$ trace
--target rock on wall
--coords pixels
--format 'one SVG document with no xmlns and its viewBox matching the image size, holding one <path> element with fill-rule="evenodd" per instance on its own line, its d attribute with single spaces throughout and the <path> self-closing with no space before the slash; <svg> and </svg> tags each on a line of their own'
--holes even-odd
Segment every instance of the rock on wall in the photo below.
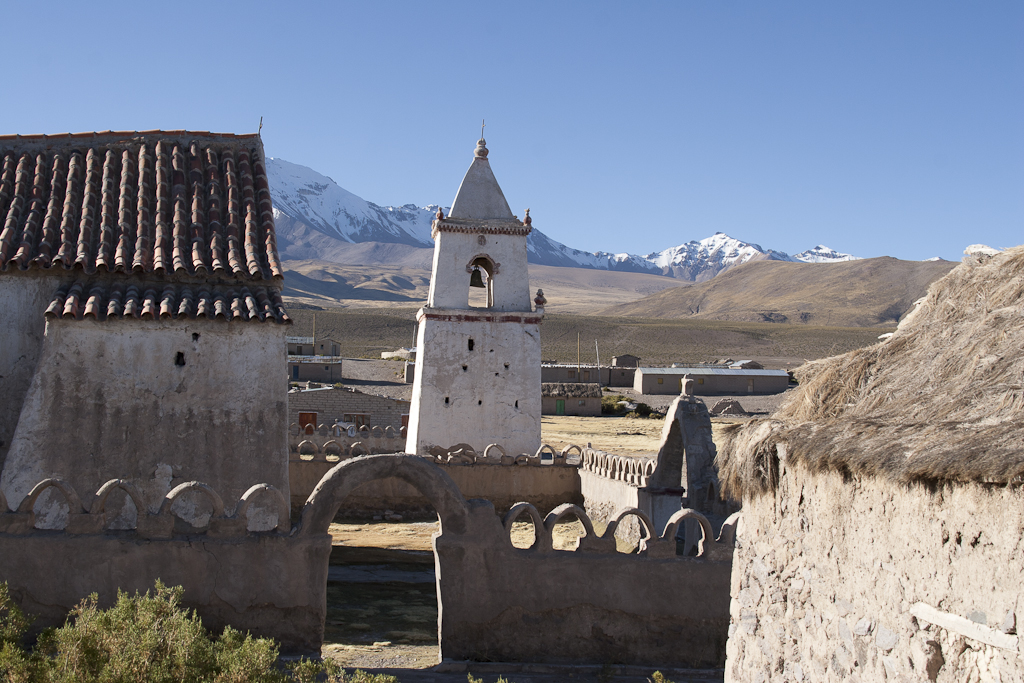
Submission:
<svg viewBox="0 0 1024 683">
<path fill-rule="evenodd" d="M 744 510 L 732 572 L 730 629 L 726 681 L 940 681 L 1024 681 L 1024 660 L 1015 624 L 1024 613 L 1024 493 L 1021 489 L 973 484 L 943 486 L 933 490 L 917 485 L 908 488 L 877 479 L 847 479 L 835 472 L 814 473 L 782 463 L 777 493 L 743 501 Z"/>
<path fill-rule="evenodd" d="M 54 476 L 91 492 L 112 476 L 130 480 L 145 492 L 150 510 L 171 487 L 186 478 L 208 482 L 226 497 L 237 498 L 255 480 L 288 491 L 288 459 L 285 381 L 277 381 L 286 362 L 283 325 L 214 321 L 125 320 L 116 322 L 48 320 L 43 347 L 0 482 L 9 503 L 16 507 L 36 482 Z"/>
</svg>

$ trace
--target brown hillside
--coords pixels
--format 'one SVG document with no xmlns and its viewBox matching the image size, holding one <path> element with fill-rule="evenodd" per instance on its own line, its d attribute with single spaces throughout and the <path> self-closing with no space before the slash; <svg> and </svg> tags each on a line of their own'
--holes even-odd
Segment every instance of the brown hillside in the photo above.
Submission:
<svg viewBox="0 0 1024 683">
<path fill-rule="evenodd" d="M 772 261 L 750 262 L 727 271 L 704 283 L 669 289 L 633 302 L 612 306 L 600 312 L 604 315 L 668 318 L 699 318 L 736 321 L 809 323 L 815 325 L 854 327 L 892 325 L 911 309 L 914 302 L 925 294 L 930 283 L 948 273 L 957 264 L 945 261 L 922 262 L 902 261 L 888 256 L 833 264 L 812 264 Z"/>
</svg>

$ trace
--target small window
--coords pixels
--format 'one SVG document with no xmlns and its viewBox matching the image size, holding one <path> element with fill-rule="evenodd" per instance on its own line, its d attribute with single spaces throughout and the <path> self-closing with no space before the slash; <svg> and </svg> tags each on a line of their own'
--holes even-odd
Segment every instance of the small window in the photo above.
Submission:
<svg viewBox="0 0 1024 683">
<path fill-rule="evenodd" d="M 584 406 L 586 405 L 586 401 L 582 399 L 578 401 L 578 405 L 580 406 Z"/>
<path fill-rule="evenodd" d="M 658 385 L 659 384 L 663 384 L 664 383 L 664 379 L 659 377 L 657 380 Z"/>
<path fill-rule="evenodd" d="M 699 385 L 703 385 L 704 383 L 704 378 L 698 378 L 697 382 Z"/>
<path fill-rule="evenodd" d="M 471 337 L 468 341 L 468 350 L 473 352 L 475 344 L 474 340 Z"/>
<path fill-rule="evenodd" d="M 370 426 L 370 414 L 360 413 L 355 414 L 343 414 L 343 422 L 354 424 L 357 429 L 363 426 Z"/>
<path fill-rule="evenodd" d="M 568 371 L 567 375 L 569 379 L 575 379 L 576 375 L 576 371 L 574 370 L 568 370 Z"/>
<path fill-rule="evenodd" d="M 296 348 L 296 354 L 299 355 L 303 355 L 303 346 L 299 344 Z"/>
<path fill-rule="evenodd" d="M 583 381 L 587 383 L 590 379 L 590 372 L 589 370 L 587 371 L 583 371 Z"/>
</svg>

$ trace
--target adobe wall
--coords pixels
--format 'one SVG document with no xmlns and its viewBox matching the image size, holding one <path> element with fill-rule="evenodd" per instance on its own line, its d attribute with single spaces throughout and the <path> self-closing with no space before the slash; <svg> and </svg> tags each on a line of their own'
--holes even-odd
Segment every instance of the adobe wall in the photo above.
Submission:
<svg viewBox="0 0 1024 683">
<path fill-rule="evenodd" d="M 574 466 L 531 466 L 483 464 L 439 464 L 440 468 L 452 479 L 466 498 L 483 498 L 490 501 L 501 514 L 519 502 L 528 500 L 545 513 L 563 503 L 583 504 L 579 469 Z M 429 500 L 413 486 L 399 479 L 389 478 L 366 483 L 352 492 L 342 504 L 341 513 L 378 513 L 388 509 L 397 512 L 429 512 L 432 508 Z M 337 465 L 338 461 L 316 460 L 301 460 L 293 457 L 289 464 L 292 510 L 299 509 L 324 475 Z"/>
<path fill-rule="evenodd" d="M 564 415 L 585 416 L 597 416 L 601 415 L 601 397 L 576 397 L 544 396 L 542 399 L 542 415 L 553 415 L 557 414 L 557 400 L 564 400 Z"/>
<path fill-rule="evenodd" d="M 540 316 L 529 313 L 510 315 L 482 309 L 460 310 L 443 310 L 424 308 L 419 313 L 417 374 L 415 378 L 407 450 L 426 455 L 435 447 L 447 448 L 463 441 L 480 453 L 491 443 L 500 443 L 509 454 L 535 453 L 541 443 Z"/>
<path fill-rule="evenodd" d="M 287 393 L 288 407 L 288 424 L 299 424 L 298 412 L 316 412 L 318 424 L 330 425 L 347 413 L 370 413 L 370 425 L 384 427 L 389 426 L 398 431 L 402 426 L 402 416 L 410 413 L 410 402 L 361 392 L 347 388 L 338 389 L 332 387 Z"/>
<path fill-rule="evenodd" d="M 29 388 L 41 350 L 46 319 L 44 313 L 60 283 L 60 279 L 53 275 L 40 275 L 36 270 L 25 273 L 15 272 L 5 273 L 0 280 L 0 308 L 3 312 L 4 343 L 0 345 L 0 442 L 0 470 L 3 465 L 15 432 L 24 399 Z"/>
<path fill-rule="evenodd" d="M 43 347 L 0 481 L 0 489 L 15 507 L 38 481 L 54 476 L 74 483 L 84 490 L 95 491 L 113 473 L 143 488 L 150 509 L 182 477 L 208 482 L 226 497 L 237 499 L 250 484 L 259 480 L 288 491 L 286 402 L 286 382 L 271 381 L 280 375 L 285 363 L 284 326 L 249 322 L 145 320 L 122 320 L 115 324 L 85 320 L 48 319 Z"/>
<path fill-rule="evenodd" d="M 814 474 L 782 461 L 777 493 L 745 500 L 732 574 L 731 619 L 726 681 L 936 681 L 944 683 L 971 681 L 1021 681 L 1024 677 L 1024 649 L 1016 632 L 1024 615 L 1024 490 L 974 484 L 904 487 L 874 478 L 849 477 L 830 471 Z"/>
</svg>

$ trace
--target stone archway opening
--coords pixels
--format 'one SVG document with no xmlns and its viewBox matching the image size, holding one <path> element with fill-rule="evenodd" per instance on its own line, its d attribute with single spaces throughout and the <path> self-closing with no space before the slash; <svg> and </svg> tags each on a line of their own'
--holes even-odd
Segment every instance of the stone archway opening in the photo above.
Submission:
<svg viewBox="0 0 1024 683">
<path fill-rule="evenodd" d="M 323 655 L 346 667 L 387 667 L 420 668 L 438 664 L 440 651 L 439 632 L 441 606 L 437 586 L 433 538 L 443 532 L 446 526 L 464 526 L 465 503 L 454 484 L 439 480 L 436 470 L 429 471 L 429 463 L 415 456 L 393 455 L 372 455 L 348 460 L 327 472 L 303 509 L 300 535 L 318 535 L 324 531 L 331 537 L 331 551 L 326 575 Z M 422 494 L 418 515 L 396 504 L 400 511 L 359 509 L 373 499 L 386 506 L 411 492 Z"/>
</svg>

